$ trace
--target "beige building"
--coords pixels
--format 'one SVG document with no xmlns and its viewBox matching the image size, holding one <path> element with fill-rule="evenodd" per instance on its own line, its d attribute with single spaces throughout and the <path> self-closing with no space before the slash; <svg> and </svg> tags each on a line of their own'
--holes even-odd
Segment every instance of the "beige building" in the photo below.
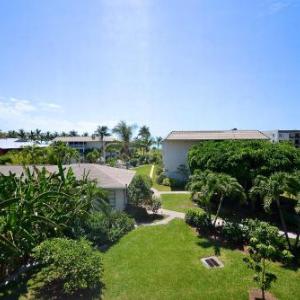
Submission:
<svg viewBox="0 0 300 300">
<path fill-rule="evenodd" d="M 83 175 L 88 173 L 88 177 L 92 180 L 96 180 L 97 184 L 108 192 L 109 201 L 112 207 L 120 211 L 124 210 L 126 206 L 128 201 L 127 194 L 127 189 L 133 178 L 136 172 L 124 169 L 115 168 L 103 165 L 93 164 L 72 164 L 70 165 L 64 165 L 65 173 L 71 167 L 77 179 L 82 179 Z M 10 172 L 15 174 L 19 177 L 24 171 L 23 166 L 9 165 L 0 166 L 0 174 L 8 175 Z M 49 173 L 58 172 L 58 167 L 54 165 L 46 165 L 45 167 Z M 43 166 L 37 166 L 39 169 L 43 168 Z"/>
<path fill-rule="evenodd" d="M 91 150 L 95 149 L 100 150 L 102 149 L 104 143 L 106 145 L 116 140 L 111 136 L 104 137 L 103 142 L 103 144 L 99 137 L 97 136 L 86 137 L 82 136 L 75 136 L 73 137 L 57 137 L 52 141 L 60 141 L 65 143 L 70 147 L 76 149 L 82 154 L 83 154 L 88 151 Z"/>
<path fill-rule="evenodd" d="M 261 132 L 257 130 L 226 130 L 224 131 L 173 131 L 164 139 L 162 147 L 163 153 L 163 160 L 166 176 L 173 178 L 180 179 L 181 175 L 178 171 L 178 167 L 182 165 L 187 166 L 187 158 L 189 149 L 194 145 L 200 142 L 212 140 L 212 141 L 225 140 L 269 140 L 269 138 Z"/>
</svg>

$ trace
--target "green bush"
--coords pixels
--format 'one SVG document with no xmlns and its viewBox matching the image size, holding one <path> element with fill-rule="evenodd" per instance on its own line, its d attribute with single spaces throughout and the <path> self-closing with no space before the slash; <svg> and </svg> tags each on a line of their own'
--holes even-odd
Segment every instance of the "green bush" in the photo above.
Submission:
<svg viewBox="0 0 300 300">
<path fill-rule="evenodd" d="M 242 243 L 245 241 L 246 235 L 245 237 L 246 230 L 243 226 L 236 222 L 231 222 L 227 220 L 225 220 L 225 223 L 222 229 L 222 236 L 228 241 L 235 243 Z"/>
<path fill-rule="evenodd" d="M 258 175 L 269 176 L 276 172 L 292 172 L 300 169 L 300 151 L 292 145 L 288 143 L 271 143 L 268 141 L 209 141 L 202 142 L 194 146 L 189 150 L 188 157 L 188 161 L 190 169 L 193 175 L 196 170 L 209 170 L 213 172 L 224 173 L 228 174 L 236 178 L 243 187 L 247 190 L 251 188 L 253 181 Z"/>
<path fill-rule="evenodd" d="M 162 185 L 167 186 L 171 186 L 171 179 L 166 177 L 165 177 L 162 182 Z"/>
<path fill-rule="evenodd" d="M 84 239 L 78 240 L 72 240 L 61 238 L 55 238 L 44 241 L 40 245 L 33 249 L 33 256 L 35 260 L 41 264 L 41 269 L 28 281 L 28 292 L 32 298 L 55 298 L 55 296 L 61 298 L 65 295 L 71 295 L 84 290 L 92 290 L 100 288 L 102 275 L 103 271 L 102 256 L 100 252 L 93 249 L 90 243 Z"/>
<path fill-rule="evenodd" d="M 4 165 L 10 163 L 12 163 L 12 161 L 10 157 L 8 156 L 10 155 L 2 155 L 4 156 L 0 156 L 0 165 Z"/>
<path fill-rule="evenodd" d="M 185 216 L 185 220 L 187 224 L 188 224 L 199 229 L 207 229 L 211 226 L 211 222 L 207 213 L 199 209 L 189 209 L 186 214 Z"/>
<path fill-rule="evenodd" d="M 160 198 L 153 196 L 152 197 L 151 201 L 148 202 L 146 206 L 149 211 L 150 209 L 153 213 L 157 213 L 160 208 L 162 203 Z"/>
<path fill-rule="evenodd" d="M 156 175 L 158 176 L 162 174 L 163 172 L 163 168 L 161 166 L 157 166 L 155 170 Z"/>
<path fill-rule="evenodd" d="M 123 236 L 134 228 L 134 220 L 125 213 L 116 211 L 113 211 L 109 213 L 97 212 L 93 213 L 87 221 L 84 227 L 84 231 L 87 238 L 91 241 L 99 246 L 107 244 L 111 244 L 119 240 Z"/>
<path fill-rule="evenodd" d="M 128 193 L 129 203 L 136 206 L 141 206 L 146 205 L 150 200 L 151 202 L 153 192 L 151 191 L 152 181 L 150 177 L 149 176 L 141 175 L 135 175 L 133 179 L 128 188 Z"/>
<path fill-rule="evenodd" d="M 162 185 L 163 181 L 166 177 L 162 172 L 161 174 L 159 174 L 156 178 L 156 183 Z"/>
</svg>

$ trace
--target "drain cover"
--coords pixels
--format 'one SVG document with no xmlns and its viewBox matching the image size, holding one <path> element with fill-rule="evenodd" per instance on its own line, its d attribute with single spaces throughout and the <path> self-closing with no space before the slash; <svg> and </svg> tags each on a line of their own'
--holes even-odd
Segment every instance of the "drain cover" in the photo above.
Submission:
<svg viewBox="0 0 300 300">
<path fill-rule="evenodd" d="M 210 269 L 213 268 L 219 268 L 224 267 L 223 263 L 215 256 L 211 256 L 211 257 L 202 258 L 201 261 L 204 266 Z"/>
</svg>

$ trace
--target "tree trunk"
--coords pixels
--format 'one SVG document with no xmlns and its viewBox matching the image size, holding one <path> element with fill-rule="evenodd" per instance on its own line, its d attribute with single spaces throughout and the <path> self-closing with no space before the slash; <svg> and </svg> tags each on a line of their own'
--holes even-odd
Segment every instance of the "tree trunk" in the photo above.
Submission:
<svg viewBox="0 0 300 300">
<path fill-rule="evenodd" d="M 217 220 L 222 206 L 224 198 L 224 195 L 222 195 L 220 199 L 219 205 L 216 213 L 215 219 L 213 223 L 213 227 L 217 226 L 216 225 Z"/>
<path fill-rule="evenodd" d="M 102 139 L 102 153 L 104 164 L 106 161 L 106 157 L 105 144 L 103 136 Z"/>
<path fill-rule="evenodd" d="M 280 202 L 278 197 L 276 200 L 277 207 L 278 209 L 281 222 L 284 232 L 288 245 L 289 250 L 292 252 L 292 249 L 290 241 L 288 236 L 286 223 L 285 222 L 281 207 Z"/>
</svg>

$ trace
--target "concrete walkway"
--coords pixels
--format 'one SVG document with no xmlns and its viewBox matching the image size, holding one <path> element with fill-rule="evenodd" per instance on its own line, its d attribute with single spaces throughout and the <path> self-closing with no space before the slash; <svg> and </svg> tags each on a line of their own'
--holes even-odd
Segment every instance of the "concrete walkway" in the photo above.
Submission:
<svg viewBox="0 0 300 300">
<path fill-rule="evenodd" d="M 169 223 L 171 221 L 176 218 L 181 219 L 185 219 L 185 213 L 169 210 L 161 208 L 160 210 L 159 208 L 158 214 L 167 216 L 166 217 L 166 218 L 162 220 L 157 222 L 140 224 L 140 226 L 148 226 L 165 225 Z M 216 223 L 216 227 L 224 226 L 225 222 L 223 219 L 219 218 L 218 218 Z M 297 235 L 295 233 L 289 232 L 288 233 L 288 237 L 292 239 L 296 239 Z M 285 235 L 283 231 L 279 231 L 280 236 L 281 235 Z M 152 214 L 152 211 L 148 211 L 149 214 Z"/>
</svg>

